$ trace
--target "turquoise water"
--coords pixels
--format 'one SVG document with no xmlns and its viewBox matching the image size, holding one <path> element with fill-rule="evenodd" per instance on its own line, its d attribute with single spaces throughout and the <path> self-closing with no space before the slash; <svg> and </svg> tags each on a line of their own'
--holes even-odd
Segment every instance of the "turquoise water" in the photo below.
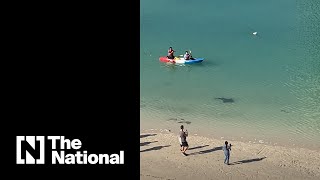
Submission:
<svg viewBox="0 0 320 180">
<path fill-rule="evenodd" d="M 198 133 L 205 132 L 213 134 L 217 137 L 242 137 L 247 140 L 254 138 L 269 142 L 314 148 L 320 149 L 320 17 L 320 1 L 314 0 L 271 0 L 267 1 L 257 0 L 231 1 L 209 0 L 140 0 L 140 103 L 141 121 L 153 123 L 160 127 L 177 126 L 172 128 L 178 128 L 178 122 L 173 119 L 179 118 L 189 122 L 188 127 Z M 176 55 L 182 54 L 186 50 L 192 50 L 193 57 L 204 57 L 205 61 L 201 64 L 185 65 L 181 66 L 162 63 L 158 60 L 160 56 L 166 56 L 167 50 L 171 46 L 177 51 Z M 234 103 L 223 103 L 218 97 L 232 98 Z M 257 32 L 256 36 L 251 33 Z"/>
</svg>

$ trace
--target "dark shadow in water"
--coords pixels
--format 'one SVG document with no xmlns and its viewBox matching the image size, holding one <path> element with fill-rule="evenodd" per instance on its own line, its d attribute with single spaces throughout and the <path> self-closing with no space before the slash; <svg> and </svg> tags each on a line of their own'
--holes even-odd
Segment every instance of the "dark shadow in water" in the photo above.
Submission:
<svg viewBox="0 0 320 180">
<path fill-rule="evenodd" d="M 149 136 L 154 136 L 158 134 L 143 134 L 145 135 L 140 135 L 140 138 L 148 137 Z"/>
<path fill-rule="evenodd" d="M 285 113 L 289 113 L 289 111 L 281 109 L 280 111 Z"/>
<path fill-rule="evenodd" d="M 187 121 L 185 119 L 182 118 L 180 118 L 180 121 L 179 118 L 169 118 L 168 121 L 171 121 L 172 120 L 172 121 L 178 121 L 177 123 L 185 123 L 185 124 L 191 124 L 191 122 L 190 121 Z M 179 121 L 178 120 L 179 120 Z"/>
<path fill-rule="evenodd" d="M 140 146 L 143 146 L 147 145 L 151 143 L 157 142 L 159 141 L 153 141 L 151 142 L 146 142 L 140 143 Z"/>
<path fill-rule="evenodd" d="M 159 150 L 163 148 L 171 146 L 172 145 L 167 145 L 165 146 L 157 146 L 147 149 L 140 151 L 141 152 L 145 152 L 155 150 Z"/>
<path fill-rule="evenodd" d="M 188 150 L 198 149 L 201 148 L 209 146 L 210 145 L 202 145 L 204 146 L 200 146 L 189 148 Z"/>
<path fill-rule="evenodd" d="M 238 161 L 228 164 L 231 165 L 235 165 L 240 164 L 253 162 L 260 161 L 266 158 L 267 157 L 261 157 L 263 158 L 258 158 L 243 160 Z"/>
<path fill-rule="evenodd" d="M 218 99 L 222 100 L 223 103 L 232 103 L 235 101 L 231 98 L 225 98 L 221 97 L 223 98 L 216 98 L 214 99 Z"/>
<path fill-rule="evenodd" d="M 180 121 L 178 123 L 192 124 L 191 123 L 190 121 Z"/>
<path fill-rule="evenodd" d="M 190 155 L 192 155 L 203 154 L 210 153 L 218 150 L 222 150 L 222 146 L 218 147 L 217 147 L 210 149 L 201 151 L 193 153 L 188 154 Z"/>
<path fill-rule="evenodd" d="M 176 121 L 180 118 L 170 118 L 167 120 L 169 121 L 173 120 L 171 121 Z M 185 120 L 181 118 L 179 119 L 182 121 L 183 121 Z"/>
</svg>

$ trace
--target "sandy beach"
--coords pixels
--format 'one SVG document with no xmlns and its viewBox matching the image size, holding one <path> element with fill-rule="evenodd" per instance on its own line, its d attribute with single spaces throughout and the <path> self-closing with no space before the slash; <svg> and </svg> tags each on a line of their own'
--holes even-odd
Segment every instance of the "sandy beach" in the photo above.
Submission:
<svg viewBox="0 0 320 180">
<path fill-rule="evenodd" d="M 316 180 L 320 179 L 320 150 L 312 150 L 305 148 L 293 148 L 289 147 L 247 143 L 243 142 L 231 141 L 229 139 L 214 139 L 200 136 L 190 133 L 187 139 L 189 144 L 188 156 L 184 156 L 180 151 L 177 133 L 166 129 L 144 129 L 140 131 L 140 179 L 145 180 L 151 180 L 155 179 L 160 180 L 171 180 L 175 179 L 179 180 L 196 179 L 198 180 L 203 179 L 284 179 L 293 180 L 312 179 Z M 225 140 L 229 141 L 232 145 L 232 149 L 230 157 L 230 165 L 223 164 L 224 156 L 221 148 Z"/>
</svg>

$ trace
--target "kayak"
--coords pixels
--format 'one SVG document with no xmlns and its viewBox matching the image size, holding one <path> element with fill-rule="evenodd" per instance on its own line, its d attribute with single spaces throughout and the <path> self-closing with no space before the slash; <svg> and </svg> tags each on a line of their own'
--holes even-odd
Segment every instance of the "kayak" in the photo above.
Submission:
<svg viewBox="0 0 320 180">
<path fill-rule="evenodd" d="M 199 63 L 203 61 L 205 59 L 203 58 L 194 58 L 187 60 L 186 60 L 182 57 L 175 57 L 175 59 L 169 59 L 165 56 L 161 57 L 158 59 L 162 62 L 170 63 L 183 64 L 190 64 Z"/>
</svg>

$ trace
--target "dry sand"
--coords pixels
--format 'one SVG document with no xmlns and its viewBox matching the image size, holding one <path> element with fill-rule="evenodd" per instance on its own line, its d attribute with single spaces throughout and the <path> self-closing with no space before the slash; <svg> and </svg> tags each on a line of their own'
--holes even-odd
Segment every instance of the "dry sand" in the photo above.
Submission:
<svg viewBox="0 0 320 180">
<path fill-rule="evenodd" d="M 184 156 L 180 151 L 178 135 L 167 130 L 152 130 L 141 130 L 140 139 L 140 179 L 145 180 L 167 180 L 175 179 L 180 180 L 225 179 L 275 179 L 302 180 L 309 179 L 320 180 L 320 150 L 312 150 L 300 148 L 291 148 L 279 146 L 275 146 L 260 144 L 256 144 L 232 141 L 226 139 L 211 139 L 194 135 L 191 133 L 187 139 L 189 144 L 188 156 Z M 232 145 L 232 149 L 230 157 L 230 165 L 223 164 L 224 156 L 221 148 L 225 140 L 229 141 Z"/>
</svg>

